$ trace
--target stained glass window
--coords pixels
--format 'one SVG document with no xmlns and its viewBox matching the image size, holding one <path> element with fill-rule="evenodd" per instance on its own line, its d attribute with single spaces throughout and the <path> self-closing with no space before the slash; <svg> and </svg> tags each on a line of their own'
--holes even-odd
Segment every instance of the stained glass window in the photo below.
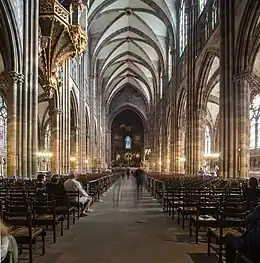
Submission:
<svg viewBox="0 0 260 263">
<path fill-rule="evenodd" d="M 210 154 L 211 152 L 211 139 L 210 130 L 208 125 L 206 125 L 205 132 L 205 154 Z"/>
<path fill-rule="evenodd" d="M 187 20 L 188 18 L 186 12 L 185 2 L 186 1 L 182 0 L 181 4 L 180 15 L 180 54 L 181 56 L 187 44 L 187 25 L 188 21 Z"/>
<path fill-rule="evenodd" d="M 203 13 L 202 12 L 207 2 L 207 0 L 199 0 L 199 13 Z"/>
<path fill-rule="evenodd" d="M 6 174 L 6 166 L 7 148 L 7 108 L 3 98 L 0 93 L 0 174 L 1 176 L 5 176 Z"/>
<path fill-rule="evenodd" d="M 250 147 L 251 149 L 260 148 L 260 95 L 257 95 L 253 100 L 251 104 L 250 113 L 251 124 L 250 129 Z"/>
<path fill-rule="evenodd" d="M 126 136 L 125 141 L 125 149 L 130 150 L 132 146 L 132 138 L 130 136 Z"/>
<path fill-rule="evenodd" d="M 47 124 L 45 132 L 44 149 L 45 147 L 46 152 L 49 152 L 50 154 L 51 148 L 51 131 L 50 126 L 51 125 Z"/>
</svg>

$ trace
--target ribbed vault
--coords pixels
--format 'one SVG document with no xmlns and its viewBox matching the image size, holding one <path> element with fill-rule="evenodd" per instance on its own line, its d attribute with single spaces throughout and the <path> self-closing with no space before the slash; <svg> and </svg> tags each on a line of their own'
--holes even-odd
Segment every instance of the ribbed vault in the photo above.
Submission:
<svg viewBox="0 0 260 263">
<path fill-rule="evenodd" d="M 117 92 L 124 86 L 129 84 L 137 89 L 145 98 L 147 104 L 150 105 L 155 101 L 155 95 L 160 94 L 161 90 L 162 80 L 168 73 L 171 66 L 171 57 L 170 53 L 175 46 L 174 40 L 175 24 L 175 16 L 174 1 L 166 0 L 94 0 L 89 2 L 88 24 L 89 26 L 89 51 L 91 55 L 91 74 L 98 77 L 98 87 L 102 89 L 105 101 L 109 104 Z"/>
</svg>

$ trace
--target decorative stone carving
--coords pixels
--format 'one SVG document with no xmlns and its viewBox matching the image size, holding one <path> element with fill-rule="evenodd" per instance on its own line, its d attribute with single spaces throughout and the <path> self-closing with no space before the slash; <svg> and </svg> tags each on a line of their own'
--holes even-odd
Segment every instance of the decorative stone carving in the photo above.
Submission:
<svg viewBox="0 0 260 263">
<path fill-rule="evenodd" d="M 250 75 L 248 71 L 245 71 L 241 72 L 233 76 L 233 80 L 236 84 L 237 83 L 242 81 L 243 82 L 249 79 L 250 77 Z"/>
<path fill-rule="evenodd" d="M 80 20 L 82 5 L 81 1 L 69 1 L 70 7 L 68 10 L 64 7 L 56 0 L 42 0 L 40 3 L 40 12 L 39 16 L 40 20 L 40 27 L 41 35 L 40 46 L 41 58 L 39 63 L 42 73 L 44 84 L 42 86 L 48 98 L 52 98 L 55 90 L 57 89 L 57 76 L 56 72 L 58 68 L 62 66 L 64 61 L 75 56 L 82 54 L 86 47 L 87 39 L 87 35 L 85 31 L 83 31 L 78 21 Z"/>
<path fill-rule="evenodd" d="M 242 71 L 244 72 L 240 72 L 240 73 L 233 76 L 233 80 L 236 84 L 241 85 L 247 85 L 248 88 L 252 95 L 258 94 L 260 92 L 259 83 L 252 74 L 254 74 L 247 71 Z"/>
<path fill-rule="evenodd" d="M 55 109 L 49 111 L 50 113 L 50 115 L 59 115 L 63 113 L 63 110 L 55 108 Z"/>
<path fill-rule="evenodd" d="M 24 75 L 23 74 L 12 71 L 10 73 L 9 71 L 5 77 L 5 79 L 7 83 L 6 82 L 7 86 L 9 84 L 18 83 L 16 82 L 23 83 L 24 79 Z"/>
</svg>

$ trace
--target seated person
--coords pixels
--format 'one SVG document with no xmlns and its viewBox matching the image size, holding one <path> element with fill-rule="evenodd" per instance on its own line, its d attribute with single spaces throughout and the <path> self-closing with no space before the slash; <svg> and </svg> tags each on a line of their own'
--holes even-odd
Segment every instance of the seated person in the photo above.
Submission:
<svg viewBox="0 0 260 263">
<path fill-rule="evenodd" d="M 248 185 L 249 187 L 244 190 L 243 194 L 244 200 L 248 202 L 249 203 L 253 201 L 255 201 L 259 199 L 260 197 L 260 189 L 258 187 L 258 181 L 255 177 L 251 177 L 249 180 Z"/>
<path fill-rule="evenodd" d="M 53 174 L 55 175 L 52 175 L 50 183 L 49 182 L 46 186 L 46 190 L 47 194 L 52 194 L 59 195 L 61 196 L 65 194 L 65 192 L 63 184 L 59 183 L 59 175 L 57 174 Z"/>
<path fill-rule="evenodd" d="M 0 256 L 1 262 L 7 263 L 11 262 L 13 263 L 17 263 L 18 261 L 18 247 L 16 241 L 14 237 L 9 235 L 7 227 L 1 222 L 0 223 L 0 239 L 1 237 L 0 244 Z"/>
<path fill-rule="evenodd" d="M 42 199 L 46 196 L 46 192 L 45 175 L 43 174 L 38 174 L 37 179 L 35 190 L 36 192 L 36 199 Z"/>
<path fill-rule="evenodd" d="M 64 187 L 65 191 L 71 192 L 75 192 L 79 191 L 80 195 L 79 200 L 72 200 L 72 201 L 80 203 L 82 206 L 81 216 L 87 216 L 87 212 L 91 212 L 90 207 L 92 201 L 92 197 L 88 195 L 86 191 L 85 191 L 80 183 L 76 180 L 76 176 L 75 173 L 70 173 L 69 178 L 68 180 L 64 182 Z"/>
<path fill-rule="evenodd" d="M 236 263 L 236 251 L 244 255 L 254 263 L 259 263 L 260 255 L 260 241 L 259 243 L 260 237 L 260 204 L 254 211 L 247 216 L 245 220 L 246 232 L 239 237 L 231 235 L 227 235 L 224 240 L 225 245 L 226 257 L 226 263 Z"/>
</svg>

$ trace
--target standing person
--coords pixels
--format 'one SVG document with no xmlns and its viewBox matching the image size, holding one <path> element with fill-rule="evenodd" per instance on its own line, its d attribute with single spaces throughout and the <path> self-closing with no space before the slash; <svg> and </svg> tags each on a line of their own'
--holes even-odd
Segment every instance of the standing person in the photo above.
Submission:
<svg viewBox="0 0 260 263">
<path fill-rule="evenodd" d="M 122 177 L 115 183 L 114 187 L 113 196 L 113 206 L 114 208 L 118 208 L 121 197 L 122 180 Z"/>
<path fill-rule="evenodd" d="M 142 169 L 140 165 L 139 166 L 135 172 L 135 174 L 137 189 L 137 202 L 140 201 L 143 188 L 144 184 L 145 186 L 146 178 L 146 174 L 144 170 Z"/>
<path fill-rule="evenodd" d="M 86 216 L 88 215 L 87 212 L 92 212 L 92 209 L 91 211 L 90 206 L 92 202 L 92 197 L 88 195 L 86 191 L 85 191 L 80 183 L 76 180 L 76 176 L 74 172 L 70 173 L 69 178 L 68 180 L 64 182 L 64 187 L 65 191 L 70 192 L 75 192 L 79 191 L 79 195 L 80 194 L 79 200 L 71 200 L 80 204 L 81 206 L 81 216 Z"/>
<path fill-rule="evenodd" d="M 127 168 L 126 172 L 127 178 L 128 180 L 131 174 L 131 169 L 129 168 Z"/>
</svg>

